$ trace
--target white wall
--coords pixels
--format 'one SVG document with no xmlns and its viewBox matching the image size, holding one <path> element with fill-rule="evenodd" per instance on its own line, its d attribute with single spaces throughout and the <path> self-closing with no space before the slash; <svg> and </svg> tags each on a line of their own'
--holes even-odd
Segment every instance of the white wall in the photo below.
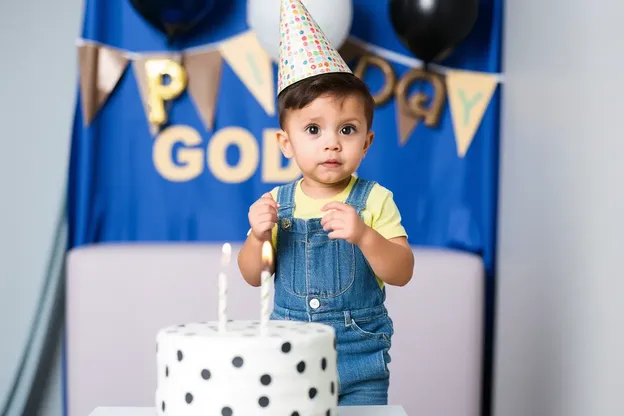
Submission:
<svg viewBox="0 0 624 416">
<path fill-rule="evenodd" d="M 13 379 L 34 315 L 36 304 L 41 292 L 45 269 L 50 254 L 55 224 L 61 209 L 66 177 L 71 127 L 76 91 L 76 77 L 75 40 L 80 34 L 82 0 L 31 0 L 27 1 L 0 1 L 0 125 L 2 146 L 0 158 L 0 409 Z M 61 414 L 59 365 L 51 376 L 45 407 L 39 414 L 53 416 Z"/>
<path fill-rule="evenodd" d="M 624 60 L 620 51 L 624 32 L 624 3 L 615 1 L 547 0 L 506 1 L 504 60 L 505 75 L 502 144 L 502 166 L 498 266 L 498 302 L 494 415 L 499 416 L 618 416 L 624 414 L 624 245 L 624 135 L 621 128 L 624 117 Z"/>
</svg>

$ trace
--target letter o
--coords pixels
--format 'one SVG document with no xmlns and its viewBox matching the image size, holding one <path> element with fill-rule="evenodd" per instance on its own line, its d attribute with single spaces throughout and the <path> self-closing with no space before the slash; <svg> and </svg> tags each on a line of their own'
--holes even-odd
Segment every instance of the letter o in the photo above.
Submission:
<svg viewBox="0 0 624 416">
<path fill-rule="evenodd" d="M 251 133 L 245 129 L 238 127 L 229 127 L 221 130 L 214 134 L 208 145 L 208 167 L 216 178 L 226 183 L 240 183 L 250 178 L 256 170 L 259 162 L 259 149 L 257 141 Z M 232 166 L 227 163 L 226 154 L 227 148 L 231 145 L 237 145 L 240 151 L 240 160 L 236 166 Z"/>
</svg>

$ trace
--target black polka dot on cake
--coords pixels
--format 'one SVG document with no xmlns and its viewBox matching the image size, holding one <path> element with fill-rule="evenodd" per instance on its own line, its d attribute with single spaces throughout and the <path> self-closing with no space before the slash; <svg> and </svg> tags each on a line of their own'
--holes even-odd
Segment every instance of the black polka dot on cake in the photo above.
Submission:
<svg viewBox="0 0 624 416">
<path fill-rule="evenodd" d="M 286 353 L 290 352 L 292 347 L 290 343 L 291 342 L 286 342 L 282 344 L 281 348 L 282 352 Z"/>
<path fill-rule="evenodd" d="M 169 373 L 169 369 L 167 365 L 165 371 L 165 377 L 168 377 Z"/>
<path fill-rule="evenodd" d="M 261 376 L 260 381 L 262 385 L 267 386 L 271 383 L 272 379 L 270 375 L 266 374 L 265 374 Z"/>
<path fill-rule="evenodd" d="M 210 379 L 211 375 L 210 371 L 206 369 L 203 369 L 201 372 L 201 377 L 205 380 L 206 380 Z"/>
<path fill-rule="evenodd" d="M 330 385 L 330 392 L 333 396 L 335 393 L 335 383 L 332 381 Z"/>
<path fill-rule="evenodd" d="M 334 336 L 334 344 L 333 342 L 334 346 L 333 344 L 335 351 L 337 348 L 337 346 L 336 339 Z"/>
<path fill-rule="evenodd" d="M 325 371 L 327 366 L 327 362 L 326 358 L 322 358 L 321 363 L 321 367 L 323 371 Z"/>
<path fill-rule="evenodd" d="M 292 413 L 291 416 L 300 416 L 299 412 L 296 411 Z"/>
<path fill-rule="evenodd" d="M 177 357 L 178 361 L 182 361 L 183 357 L 183 355 L 182 351 L 178 350 L 177 353 Z"/>
<path fill-rule="evenodd" d="M 166 407 L 166 405 L 164 401 L 162 401 L 162 403 L 161 408 L 163 412 L 165 411 Z"/>
<path fill-rule="evenodd" d="M 223 407 L 221 412 L 222 416 L 232 416 L 233 414 L 233 410 L 229 407 Z"/>
<path fill-rule="evenodd" d="M 188 404 L 192 403 L 193 399 L 193 395 L 190 393 L 186 393 L 185 398 L 186 403 Z"/>
<path fill-rule="evenodd" d="M 327 410 L 326 415 L 327 416 L 331 416 L 331 410 Z"/>
<path fill-rule="evenodd" d="M 263 396 L 258 399 L 258 405 L 259 403 L 260 407 L 264 407 L 262 408 L 268 407 L 269 403 L 269 399 L 265 396 Z"/>
<path fill-rule="evenodd" d="M 237 356 L 232 361 L 233 366 L 237 368 L 239 368 L 243 366 L 243 362 L 244 362 L 242 358 Z"/>
<path fill-rule="evenodd" d="M 299 373 L 303 373 L 305 370 L 306 366 L 304 361 L 300 361 L 297 365 L 297 370 Z"/>
<path fill-rule="evenodd" d="M 317 395 L 317 391 L 316 388 L 310 388 L 309 391 L 309 395 L 310 399 L 312 399 Z"/>
</svg>

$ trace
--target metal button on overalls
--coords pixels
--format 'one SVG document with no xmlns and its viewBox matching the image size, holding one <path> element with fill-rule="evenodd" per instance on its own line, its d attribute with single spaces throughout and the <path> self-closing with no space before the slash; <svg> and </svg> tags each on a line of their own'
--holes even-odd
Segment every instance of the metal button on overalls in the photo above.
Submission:
<svg viewBox="0 0 624 416">
<path fill-rule="evenodd" d="M 281 225 L 284 230 L 286 230 L 290 228 L 291 226 L 291 220 L 287 218 L 281 220 Z"/>
</svg>

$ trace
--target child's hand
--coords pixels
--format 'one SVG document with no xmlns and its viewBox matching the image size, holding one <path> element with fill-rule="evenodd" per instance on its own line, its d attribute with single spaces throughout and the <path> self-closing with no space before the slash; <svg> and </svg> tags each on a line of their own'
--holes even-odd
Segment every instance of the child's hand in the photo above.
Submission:
<svg viewBox="0 0 624 416">
<path fill-rule="evenodd" d="M 324 211 L 331 211 L 324 215 L 321 221 L 324 231 L 332 230 L 328 236 L 333 239 L 342 239 L 352 244 L 358 245 L 364 234 L 367 226 L 360 217 L 352 206 L 339 202 L 330 202 L 321 209 Z"/>
<path fill-rule="evenodd" d="M 250 207 L 248 215 L 252 233 L 255 238 L 261 241 L 271 241 L 272 237 L 271 233 L 273 228 L 277 222 L 277 211 L 278 205 L 270 193 L 266 193 Z"/>
</svg>

